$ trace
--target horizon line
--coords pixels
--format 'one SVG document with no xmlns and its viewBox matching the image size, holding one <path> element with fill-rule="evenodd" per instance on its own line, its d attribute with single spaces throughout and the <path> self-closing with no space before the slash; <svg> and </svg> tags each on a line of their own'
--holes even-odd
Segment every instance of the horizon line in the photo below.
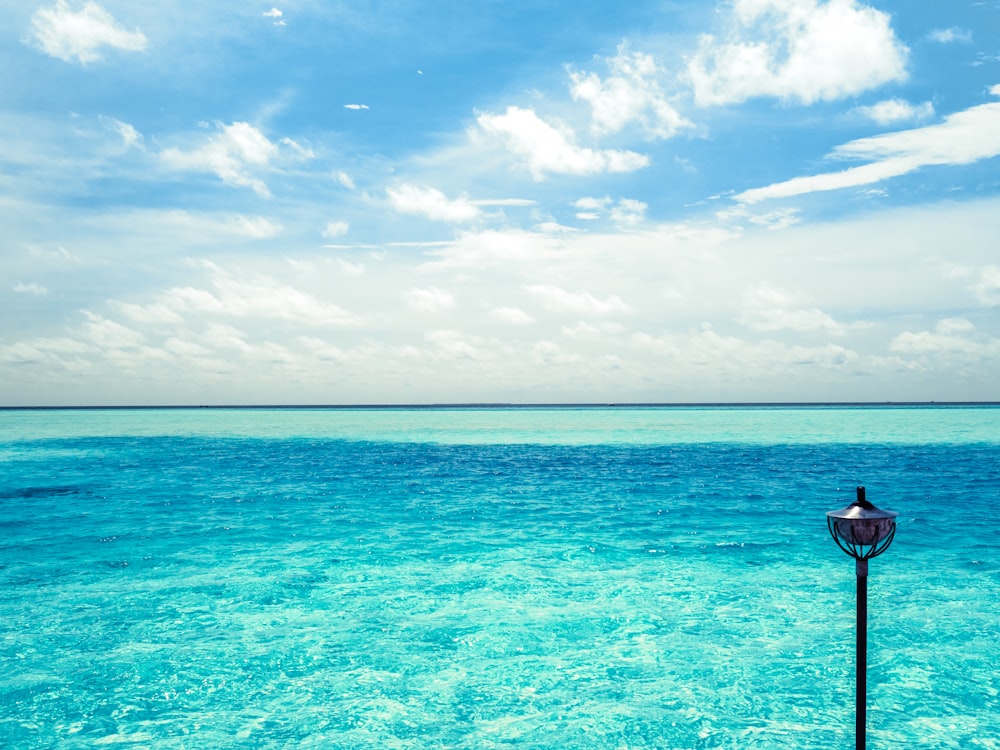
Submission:
<svg viewBox="0 0 1000 750">
<path fill-rule="evenodd" d="M 1000 406 L 1000 401 L 795 401 L 671 402 L 453 402 L 403 403 L 361 403 L 301 404 L 287 403 L 265 404 L 174 404 L 16 405 L 0 405 L 0 411 L 91 410 L 182 410 L 205 409 L 230 410 L 275 409 L 380 410 L 403 409 L 548 409 L 655 408 L 739 408 L 764 407 L 779 408 L 802 407 L 911 407 Z"/>
</svg>

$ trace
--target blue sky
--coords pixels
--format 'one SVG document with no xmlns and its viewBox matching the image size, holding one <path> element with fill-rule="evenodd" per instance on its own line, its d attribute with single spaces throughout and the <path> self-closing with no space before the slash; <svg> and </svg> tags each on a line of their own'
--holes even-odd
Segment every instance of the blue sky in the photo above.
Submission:
<svg viewBox="0 0 1000 750">
<path fill-rule="evenodd" d="M 105 404 L 944 400 L 1000 399 L 1000 3 L 764 0 L 603 3 L 537 2 L 204 2 L 4 2 L 0 104 L 0 404 L 11 405 Z"/>
</svg>

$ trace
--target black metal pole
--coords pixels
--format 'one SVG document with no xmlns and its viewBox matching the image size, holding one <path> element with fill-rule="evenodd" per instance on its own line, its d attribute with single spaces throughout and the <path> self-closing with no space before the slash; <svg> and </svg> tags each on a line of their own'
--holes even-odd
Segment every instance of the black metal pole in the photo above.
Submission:
<svg viewBox="0 0 1000 750">
<path fill-rule="evenodd" d="M 867 661 L 867 589 L 868 561 L 859 559 L 856 563 L 857 579 L 857 618 L 856 695 L 856 750 L 866 750 L 866 683 Z"/>
</svg>

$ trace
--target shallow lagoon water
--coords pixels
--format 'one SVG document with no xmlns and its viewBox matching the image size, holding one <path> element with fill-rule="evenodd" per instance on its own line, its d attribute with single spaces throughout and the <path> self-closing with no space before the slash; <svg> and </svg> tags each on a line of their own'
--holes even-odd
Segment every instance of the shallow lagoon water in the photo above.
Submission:
<svg viewBox="0 0 1000 750">
<path fill-rule="evenodd" d="M 829 540 L 824 512 L 848 504 L 861 483 L 874 503 L 900 512 L 898 535 L 888 553 L 870 563 L 869 747 L 1000 748 L 1000 650 L 996 645 L 1000 590 L 1000 409 L 992 407 L 765 408 L 109 410 L 0 412 L 0 660 L 0 746 L 12 748 L 120 746 L 170 748 L 836 748 L 853 744 L 854 563 Z"/>
</svg>

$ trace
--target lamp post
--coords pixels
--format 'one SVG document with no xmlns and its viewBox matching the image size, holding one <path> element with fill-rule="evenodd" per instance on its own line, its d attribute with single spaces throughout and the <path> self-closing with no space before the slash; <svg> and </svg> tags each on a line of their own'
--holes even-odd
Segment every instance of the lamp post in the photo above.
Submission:
<svg viewBox="0 0 1000 750">
<path fill-rule="evenodd" d="M 827 512 L 828 528 L 835 541 L 842 550 L 853 557 L 856 562 L 857 588 L 856 703 L 856 750 L 866 750 L 866 682 L 867 660 L 867 590 L 868 560 L 885 552 L 894 538 L 897 512 L 880 510 L 866 500 L 864 487 L 857 487 L 857 500 L 841 510 Z"/>
</svg>

